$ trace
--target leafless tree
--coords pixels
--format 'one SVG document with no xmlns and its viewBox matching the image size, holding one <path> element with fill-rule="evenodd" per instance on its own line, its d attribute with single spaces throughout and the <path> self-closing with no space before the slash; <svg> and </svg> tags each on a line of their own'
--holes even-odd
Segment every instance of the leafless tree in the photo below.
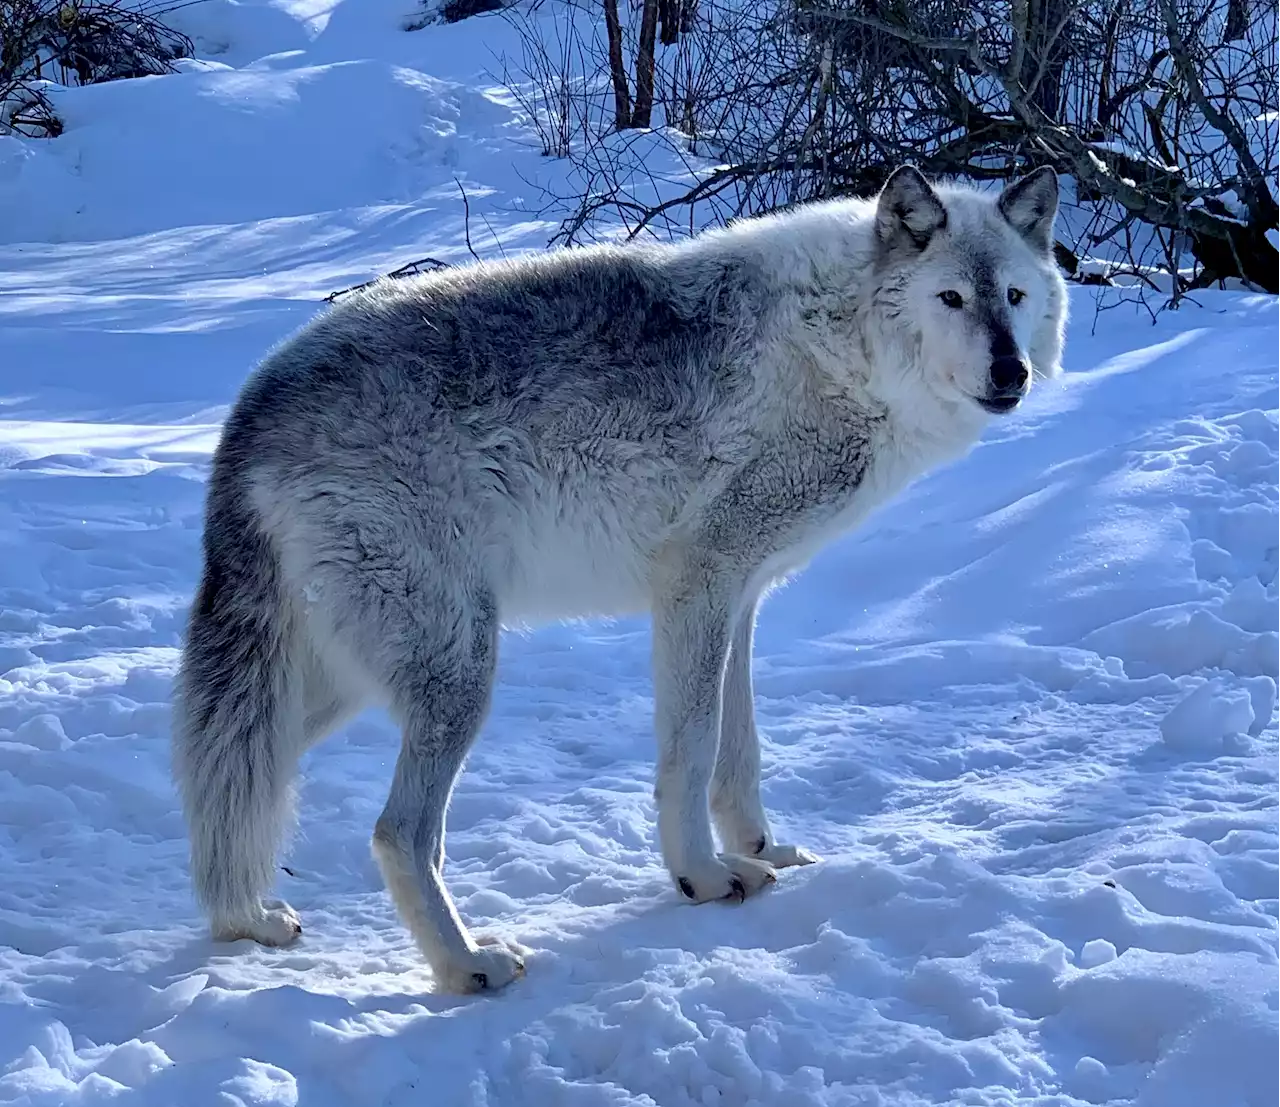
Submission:
<svg viewBox="0 0 1280 1107">
<path fill-rule="evenodd" d="M 609 66 L 615 99 L 615 128 L 620 131 L 632 126 L 632 112 L 628 78 L 624 59 L 622 33 L 617 0 L 603 0 L 609 55 Z"/>
<path fill-rule="evenodd" d="M 1155 268 L 1167 272 L 1174 297 L 1214 281 L 1237 277 L 1274 293 L 1279 259 L 1266 233 L 1277 226 L 1276 9 L 1254 0 L 705 0 L 695 6 L 641 0 L 640 8 L 624 11 L 608 37 L 608 54 L 650 42 L 652 11 L 663 30 L 655 56 L 652 131 L 618 135 L 618 124 L 578 129 L 569 144 L 577 192 L 554 200 L 572 205 L 556 242 L 574 243 L 623 227 L 627 235 L 686 233 L 701 226 L 810 199 L 875 189 L 896 164 L 909 160 L 933 175 L 995 180 L 1030 165 L 1049 164 L 1076 182 L 1076 202 L 1088 216 L 1060 256 L 1070 266 L 1081 253 L 1106 256 L 1139 276 Z M 584 80 L 577 92 L 586 98 L 607 93 Z M 603 112 L 579 111 L 581 120 L 603 119 Z"/>
</svg>

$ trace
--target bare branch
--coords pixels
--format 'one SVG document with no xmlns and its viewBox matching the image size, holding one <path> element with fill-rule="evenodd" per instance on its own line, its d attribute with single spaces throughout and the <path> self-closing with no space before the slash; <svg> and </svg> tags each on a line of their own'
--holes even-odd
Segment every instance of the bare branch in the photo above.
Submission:
<svg viewBox="0 0 1280 1107">
<path fill-rule="evenodd" d="M 1279 265 L 1264 232 L 1275 201 L 1267 193 L 1245 213 L 1233 205 L 1232 190 L 1246 196 L 1250 165 L 1234 152 L 1242 139 L 1258 167 L 1276 162 L 1274 13 L 1260 7 L 1234 39 L 1216 40 L 1211 21 L 1223 18 L 1221 0 L 928 0 L 764 0 L 758 5 L 702 0 L 671 42 L 675 0 L 617 8 L 620 57 L 649 39 L 648 13 L 656 10 L 666 48 L 655 52 L 651 130 L 619 130 L 598 125 L 609 116 L 609 48 L 586 40 L 581 79 L 571 86 L 578 128 L 568 142 L 569 194 L 547 197 L 547 209 L 563 216 L 556 244 L 600 237 L 683 234 L 737 217 L 831 195 L 872 192 L 898 164 L 910 160 L 930 175 L 999 180 L 1030 165 L 1046 164 L 1076 179 L 1076 203 L 1087 217 L 1072 228 L 1077 247 L 1106 252 L 1110 269 L 1142 284 L 1164 267 L 1174 300 L 1207 271 L 1274 289 Z M 1173 54 L 1183 47 L 1200 77 L 1196 95 Z M 1175 2 L 1184 8 L 1175 36 L 1168 35 L 1164 15 Z M 1237 126 L 1236 138 L 1213 121 L 1198 98 Z M 1087 258 L 1080 279 L 1100 270 Z"/>
<path fill-rule="evenodd" d="M 470 208 L 469 199 L 465 189 L 460 180 L 455 176 L 455 182 L 461 195 L 464 211 L 464 234 L 466 247 L 470 255 L 477 261 L 482 260 L 472 246 L 470 231 Z"/>
<path fill-rule="evenodd" d="M 1253 219 L 1265 226 L 1276 226 L 1279 212 L 1266 176 L 1254 158 L 1250 145 L 1234 119 L 1226 112 L 1219 111 L 1206 94 L 1178 25 L 1177 13 L 1170 0 L 1160 0 L 1171 55 L 1190 96 L 1207 121 L 1225 136 L 1235 155 L 1248 186 L 1243 197 Z"/>
<path fill-rule="evenodd" d="M 325 302 L 332 303 L 344 296 L 371 287 L 383 279 L 400 279 L 451 267 L 446 263 L 432 257 L 425 257 L 406 264 L 380 277 L 346 288 L 329 293 L 323 298 Z"/>
</svg>

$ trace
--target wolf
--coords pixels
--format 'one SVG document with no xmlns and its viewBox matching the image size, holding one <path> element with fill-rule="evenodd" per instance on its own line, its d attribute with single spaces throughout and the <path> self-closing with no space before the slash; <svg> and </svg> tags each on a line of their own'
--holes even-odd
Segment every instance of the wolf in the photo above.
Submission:
<svg viewBox="0 0 1280 1107">
<path fill-rule="evenodd" d="M 658 843 L 675 887 L 687 901 L 742 901 L 776 879 L 776 869 L 818 860 L 806 848 L 776 841 L 760 798 L 761 755 L 753 711 L 751 658 L 756 609 L 768 591 L 918 476 L 968 451 L 990 421 L 1017 408 L 1034 380 L 1059 373 L 1067 297 L 1051 253 L 1059 190 L 1054 172 L 1041 168 L 997 192 L 931 182 L 903 165 L 873 198 L 828 200 L 741 221 L 674 244 L 600 245 L 380 282 L 318 316 L 266 356 L 241 390 L 215 450 L 206 496 L 202 570 L 175 687 L 173 764 L 189 830 L 193 887 L 217 937 L 284 946 L 302 931 L 296 912 L 269 894 L 300 755 L 365 705 L 385 705 L 403 733 L 388 798 L 373 830 L 372 850 L 399 914 L 444 990 L 497 990 L 525 972 L 521 946 L 468 933 L 443 882 L 445 819 L 452 788 L 489 708 L 501 628 L 569 618 L 651 614 Z"/>
</svg>

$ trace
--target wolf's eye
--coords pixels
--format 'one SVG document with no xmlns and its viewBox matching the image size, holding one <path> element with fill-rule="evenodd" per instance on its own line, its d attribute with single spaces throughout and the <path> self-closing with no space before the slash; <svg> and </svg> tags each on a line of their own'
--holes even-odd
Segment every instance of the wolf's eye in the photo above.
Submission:
<svg viewBox="0 0 1280 1107">
<path fill-rule="evenodd" d="M 945 290 L 937 295 L 943 304 L 949 308 L 957 310 L 963 308 L 964 304 L 963 298 L 960 293 L 954 290 Z"/>
<path fill-rule="evenodd" d="M 1007 294 L 1008 303 L 1012 306 L 1017 306 L 1025 297 L 1025 292 L 1013 287 L 1009 287 Z"/>
</svg>

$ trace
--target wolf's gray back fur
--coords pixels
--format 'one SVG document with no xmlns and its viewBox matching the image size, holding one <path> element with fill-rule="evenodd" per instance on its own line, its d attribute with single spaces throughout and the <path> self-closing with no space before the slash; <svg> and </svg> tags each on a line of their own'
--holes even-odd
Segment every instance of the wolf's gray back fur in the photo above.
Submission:
<svg viewBox="0 0 1280 1107">
<path fill-rule="evenodd" d="M 451 787 L 488 710 L 500 626 L 577 616 L 652 612 L 659 838 L 673 881 L 690 900 L 743 898 L 774 879 L 775 867 L 816 860 L 808 851 L 775 842 L 759 799 L 760 752 L 753 719 L 750 660 L 755 608 L 768 588 L 915 476 L 973 444 L 992 413 L 1016 407 L 1031 378 L 1058 372 L 1066 294 L 1048 253 L 1058 194 L 1053 176 L 1041 170 L 996 196 L 932 188 L 914 170 L 899 170 L 875 201 L 837 201 L 743 223 L 675 247 L 591 248 L 382 283 L 316 319 L 269 356 L 242 390 L 215 455 L 207 502 L 203 576 L 193 609 L 175 702 L 175 765 L 191 832 L 193 884 L 217 935 L 283 945 L 301 930 L 292 908 L 266 899 L 289 810 L 289 789 L 301 752 L 369 702 L 386 704 L 404 731 L 402 748 L 373 848 L 398 910 L 446 988 L 499 988 L 524 970 L 518 949 L 468 934 L 442 882 L 444 819 Z"/>
</svg>

